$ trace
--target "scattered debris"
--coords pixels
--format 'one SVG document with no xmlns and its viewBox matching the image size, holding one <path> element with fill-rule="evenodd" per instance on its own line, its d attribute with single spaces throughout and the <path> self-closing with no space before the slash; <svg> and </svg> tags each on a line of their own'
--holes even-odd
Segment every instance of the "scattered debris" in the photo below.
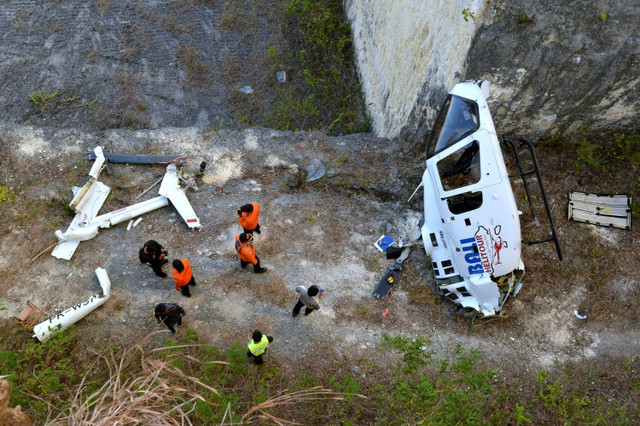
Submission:
<svg viewBox="0 0 640 426">
<path fill-rule="evenodd" d="M 144 218 L 140 217 L 133 223 L 132 227 L 135 228 L 143 219 Z"/>
<path fill-rule="evenodd" d="M 288 167 L 287 172 L 284 179 L 287 187 L 292 188 L 299 188 L 303 186 L 306 182 L 306 172 L 301 169 L 297 164 L 293 164 Z"/>
<path fill-rule="evenodd" d="M 314 158 L 309 164 L 306 169 L 307 175 L 306 182 L 310 182 L 319 179 L 325 175 L 325 167 L 322 162 L 318 158 Z"/>
<path fill-rule="evenodd" d="M 193 191 L 198 192 L 198 188 L 196 184 L 194 179 L 192 177 L 185 173 L 179 173 L 178 175 L 180 180 L 181 181 L 187 186 L 193 190 Z M 181 171 L 182 172 L 182 168 Z"/>
<path fill-rule="evenodd" d="M 392 291 L 389 291 L 389 297 L 387 302 L 387 306 L 385 310 L 382 314 L 382 317 L 386 319 L 387 315 L 388 316 L 390 309 L 390 305 L 392 298 Z"/>
<path fill-rule="evenodd" d="M 616 195 L 594 194 L 576 192 L 569 192 L 568 218 L 575 221 L 593 224 L 600 226 L 614 227 L 629 230 L 631 229 L 631 209 L 632 197 L 629 195 Z"/>
<path fill-rule="evenodd" d="M 406 248 L 402 250 L 402 255 L 394 261 L 385 275 L 381 279 L 372 292 L 372 296 L 377 299 L 383 298 L 392 291 L 396 284 L 402 273 L 402 262 L 410 255 L 410 248 Z"/>
<path fill-rule="evenodd" d="M 202 161 L 200 165 L 199 173 L 202 174 L 204 173 L 207 163 L 204 161 Z"/>
<path fill-rule="evenodd" d="M 401 255 L 403 251 L 402 247 L 400 246 L 398 247 L 388 247 L 386 251 L 386 257 L 389 261 L 390 260 L 398 259 Z"/>
<path fill-rule="evenodd" d="M 37 322 L 41 316 L 46 316 L 45 312 L 30 301 L 28 301 L 26 306 L 14 319 L 17 323 L 21 325 L 27 329 L 31 329 Z"/>
<path fill-rule="evenodd" d="M 260 184 L 256 181 L 252 179 L 251 179 L 247 181 L 246 184 L 245 190 L 248 191 L 261 191 L 261 184 Z"/>
<path fill-rule="evenodd" d="M 374 246 L 381 252 L 383 252 L 393 245 L 395 244 L 394 240 L 390 237 L 387 235 L 382 235 L 374 244 Z"/>
<path fill-rule="evenodd" d="M 52 317 L 38 324 L 34 328 L 34 337 L 43 342 L 49 339 L 52 335 L 64 330 L 64 328 L 69 326 L 75 323 L 103 304 L 110 296 L 111 282 L 105 269 L 101 268 L 97 268 L 95 272 L 102 289 L 102 294 L 96 294 L 90 297 L 86 302 L 75 305 Z"/>
<path fill-rule="evenodd" d="M 579 319 L 583 320 L 587 318 L 587 316 L 583 316 L 578 313 L 577 309 L 573 311 L 574 315 Z"/>
<path fill-rule="evenodd" d="M 123 208 L 98 216 L 97 215 L 111 189 L 97 180 L 105 160 L 101 147 L 95 148 L 96 160 L 89 173 L 90 179 L 81 189 L 74 188 L 74 197 L 69 206 L 76 211 L 76 215 L 65 232 L 58 230 L 54 233 L 60 242 L 51 254 L 56 258 L 69 260 L 72 256 L 80 242 L 88 240 L 96 236 L 99 228 L 106 228 L 168 205 L 170 200 L 190 228 L 199 228 L 201 225 L 183 190 L 179 187 L 179 178 L 175 163 L 168 164 L 166 172 L 161 182 L 158 197 Z"/>
<path fill-rule="evenodd" d="M 276 75 L 278 83 L 282 84 L 286 82 L 286 71 L 278 71 L 277 73 L 276 71 Z"/>
<path fill-rule="evenodd" d="M 126 228 L 127 231 L 131 230 L 131 228 L 133 224 L 133 220 L 130 220 Z"/>
<path fill-rule="evenodd" d="M 148 155 L 126 154 L 109 153 L 103 152 L 104 157 L 110 162 L 115 163 L 145 164 L 167 164 L 183 160 L 187 158 L 187 155 Z M 97 159 L 97 154 L 92 150 L 88 155 L 88 160 L 93 160 Z"/>
<path fill-rule="evenodd" d="M 54 243 L 39 253 L 33 258 L 31 259 L 30 263 L 33 263 L 36 259 L 49 250 L 57 246 L 58 244 L 59 243 Z"/>
<path fill-rule="evenodd" d="M 161 177 L 144 191 L 140 194 L 133 198 L 136 200 L 144 195 L 148 192 L 154 187 L 161 182 L 163 178 Z"/>
<path fill-rule="evenodd" d="M 252 87 L 247 85 L 247 86 L 242 87 L 239 91 L 245 94 L 249 94 L 253 93 L 253 89 Z"/>
</svg>

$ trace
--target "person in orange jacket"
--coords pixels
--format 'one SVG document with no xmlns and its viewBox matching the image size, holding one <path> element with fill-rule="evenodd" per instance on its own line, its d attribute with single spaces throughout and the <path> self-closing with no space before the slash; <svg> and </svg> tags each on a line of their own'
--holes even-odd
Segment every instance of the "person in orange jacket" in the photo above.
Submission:
<svg viewBox="0 0 640 426">
<path fill-rule="evenodd" d="M 181 292 L 182 296 L 191 297 L 188 285 L 192 285 L 195 287 L 196 283 L 193 277 L 193 273 L 189 261 L 185 260 L 173 260 L 173 277 L 175 281 L 175 289 Z"/>
<path fill-rule="evenodd" d="M 267 268 L 261 267 L 259 258 L 255 254 L 255 245 L 252 243 L 253 235 L 249 233 L 241 233 L 235 237 L 235 247 L 241 259 L 241 267 L 244 268 L 251 263 L 254 267 L 254 273 L 262 273 L 267 271 Z"/>
<path fill-rule="evenodd" d="M 251 234 L 255 231 L 257 234 L 261 234 L 259 222 L 259 213 L 260 207 L 258 203 L 253 203 L 249 204 L 246 204 L 240 207 L 241 208 L 237 211 L 239 218 L 238 219 L 245 233 Z"/>
</svg>

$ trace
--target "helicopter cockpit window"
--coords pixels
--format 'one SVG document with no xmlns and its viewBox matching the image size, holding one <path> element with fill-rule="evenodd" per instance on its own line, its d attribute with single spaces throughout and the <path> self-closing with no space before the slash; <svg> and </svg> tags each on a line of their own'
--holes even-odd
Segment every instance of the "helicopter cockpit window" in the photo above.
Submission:
<svg viewBox="0 0 640 426">
<path fill-rule="evenodd" d="M 453 95 L 448 95 L 439 112 L 428 140 L 427 147 L 427 158 L 428 158 L 452 145 L 475 131 L 479 129 L 478 106 L 476 102 Z"/>
<path fill-rule="evenodd" d="M 479 145 L 478 141 L 473 141 L 437 162 L 437 167 L 442 186 L 445 191 L 450 191 L 477 183 L 480 178 L 480 160 Z"/>
</svg>

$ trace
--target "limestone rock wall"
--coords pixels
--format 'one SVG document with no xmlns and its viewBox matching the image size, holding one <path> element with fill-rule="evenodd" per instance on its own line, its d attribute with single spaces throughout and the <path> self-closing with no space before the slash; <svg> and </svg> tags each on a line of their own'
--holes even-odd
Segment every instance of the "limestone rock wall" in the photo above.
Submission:
<svg viewBox="0 0 640 426">
<path fill-rule="evenodd" d="M 637 113 L 640 107 L 640 2 L 636 0 L 581 0 L 556 2 L 537 0 L 497 0 L 472 2 L 455 0 L 390 1 L 344 0 L 345 8 L 352 27 L 359 71 L 375 134 L 387 137 L 402 135 L 419 139 L 429 130 L 442 99 L 454 84 L 463 80 L 490 80 L 492 88 L 489 103 L 498 133 L 534 138 L 567 133 L 579 128 L 598 130 L 638 130 Z M 465 21 L 463 11 L 466 7 L 475 18 Z"/>
<path fill-rule="evenodd" d="M 378 136 L 391 137 L 398 135 L 409 119 L 416 104 L 428 99 L 436 99 L 437 105 L 447 91 L 459 78 L 476 26 L 473 21 L 465 21 L 462 11 L 466 7 L 474 15 L 480 15 L 485 6 L 485 1 L 419 0 L 410 1 L 384 0 L 344 0 L 345 10 L 351 24 L 358 66 L 369 113 L 372 119 L 373 130 Z"/>
</svg>

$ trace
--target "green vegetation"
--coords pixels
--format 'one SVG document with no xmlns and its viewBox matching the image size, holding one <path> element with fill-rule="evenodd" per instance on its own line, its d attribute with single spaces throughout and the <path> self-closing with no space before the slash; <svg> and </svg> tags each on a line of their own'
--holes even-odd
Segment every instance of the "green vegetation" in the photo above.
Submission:
<svg viewBox="0 0 640 426">
<path fill-rule="evenodd" d="M 519 11 L 517 12 L 516 13 L 516 22 L 519 24 L 529 24 L 534 22 L 534 19 L 524 12 L 520 11 Z"/>
<path fill-rule="evenodd" d="M 361 95 L 353 54 L 353 46 L 349 24 L 345 18 L 342 3 L 338 0 L 290 0 L 286 6 L 286 13 L 290 23 L 291 44 L 294 48 L 300 71 L 297 76 L 304 79 L 307 91 L 311 91 L 312 97 L 305 96 L 317 106 L 311 110 L 321 111 L 317 117 L 311 117 L 311 122 L 300 123 L 301 128 L 313 128 L 330 127 L 329 133 L 340 134 L 368 131 L 368 120 L 362 118 L 364 105 Z M 295 40 L 300 40 L 300 44 L 296 46 Z"/>
<path fill-rule="evenodd" d="M 51 116 L 59 114 L 67 114 L 74 109 L 93 106 L 96 102 L 95 100 L 84 102 L 77 102 L 83 98 L 75 94 L 76 87 L 73 85 L 64 89 L 60 92 L 55 92 L 51 93 L 46 90 L 38 90 L 29 94 L 29 98 L 33 103 L 35 107 L 35 111 L 33 115 Z"/>
<path fill-rule="evenodd" d="M 623 358 L 622 363 L 604 368 L 596 364 L 556 365 L 553 371 L 544 370 L 512 380 L 480 364 L 482 353 L 476 349 L 466 350 L 458 344 L 449 357 L 437 358 L 424 337 L 383 336 L 380 350 L 397 352 L 401 358 L 395 370 L 388 373 L 371 365 L 355 368 L 334 359 L 335 369 L 323 368 L 321 374 L 301 375 L 283 371 L 277 360 L 269 356 L 266 364 L 258 368 L 247 362 L 244 343 L 236 343 L 224 352 L 203 343 L 194 329 L 187 329 L 174 340 L 161 341 L 157 331 L 130 348 L 118 348 L 92 337 L 88 343 L 71 328 L 42 344 L 29 337 L 29 333 L 5 320 L 0 347 L 0 370 L 12 374 L 7 378 L 15 388 L 9 405 L 20 404 L 37 425 L 56 418 L 66 424 L 87 415 L 113 416 L 109 404 L 118 404 L 134 418 L 150 420 L 155 414 L 179 419 L 181 405 L 193 424 L 222 424 L 255 421 L 266 416 L 308 423 L 321 416 L 329 424 L 368 424 L 389 425 L 412 424 L 548 424 L 637 423 L 640 419 L 637 398 L 629 398 L 628 390 L 640 388 L 640 377 L 633 362 Z M 123 403 L 133 398 L 137 404 Z"/>
<path fill-rule="evenodd" d="M 285 131 L 318 129 L 332 135 L 346 134 L 370 131 L 355 63 L 350 27 L 344 15 L 342 4 L 339 0 L 279 0 L 270 14 L 280 14 L 278 19 L 285 22 L 282 34 L 285 42 L 268 46 L 262 65 L 266 72 L 261 80 L 251 85 L 256 93 L 248 94 L 237 92 L 231 94 L 231 107 L 235 122 L 248 126 L 259 125 Z M 225 61 L 226 83 L 239 89 L 247 84 L 244 67 L 229 58 Z M 222 26 L 230 30 L 242 30 L 243 25 L 234 18 L 226 18 L 223 13 Z M 225 12 L 232 10 L 242 14 L 242 5 L 234 0 L 230 0 L 225 7 Z M 288 73 L 286 83 L 278 83 L 275 73 L 284 70 Z"/>
<path fill-rule="evenodd" d="M 33 101 L 36 107 L 41 107 L 49 104 L 51 100 L 55 98 L 58 94 L 57 92 L 51 93 L 45 90 L 39 90 L 29 94 L 29 98 Z"/>
<path fill-rule="evenodd" d="M 592 368 L 594 365 L 556 365 L 556 372 L 541 370 L 529 380 L 538 384 L 538 389 L 527 390 L 526 378 L 514 387 L 498 377 L 497 371 L 479 365 L 481 354 L 477 349 L 466 350 L 459 345 L 455 349 L 451 359 L 433 359 L 434 351 L 427 350 L 428 342 L 423 338 L 410 339 L 403 336 L 390 337 L 385 335 L 382 341 L 384 347 L 391 348 L 402 354 L 402 364 L 397 367 L 387 393 L 380 392 L 378 398 L 382 413 L 379 424 L 467 424 L 600 424 L 608 422 L 636 423 L 640 414 L 637 403 L 627 398 L 625 392 L 601 393 L 602 378 L 612 372 Z M 611 387 L 628 386 L 638 380 L 629 364 L 624 370 L 619 384 L 612 382 Z"/>
<path fill-rule="evenodd" d="M 13 202 L 14 198 L 13 193 L 12 193 L 10 188 L 5 186 L 0 185 L 0 204 L 1 204 L 6 201 L 7 202 Z"/>
<path fill-rule="evenodd" d="M 607 167 L 613 167 L 627 164 L 635 168 L 640 167 L 640 134 L 623 134 L 615 132 L 609 135 L 602 133 L 598 134 L 597 137 L 582 137 L 579 142 L 577 153 L 578 159 L 576 164 L 580 168 L 587 166 L 599 169 L 604 169 L 606 164 Z"/>
<path fill-rule="evenodd" d="M 606 22 L 607 18 L 607 14 L 606 13 L 602 13 L 600 16 L 600 20 L 602 23 Z"/>
<path fill-rule="evenodd" d="M 276 57 L 280 54 L 279 53 L 275 46 L 272 45 L 268 47 L 267 52 L 267 57 L 271 59 Z"/>
<path fill-rule="evenodd" d="M 469 8 L 466 8 L 462 10 L 462 14 L 465 21 L 468 22 L 471 20 L 471 21 L 475 22 L 475 14 L 472 12 L 471 12 Z"/>
</svg>

